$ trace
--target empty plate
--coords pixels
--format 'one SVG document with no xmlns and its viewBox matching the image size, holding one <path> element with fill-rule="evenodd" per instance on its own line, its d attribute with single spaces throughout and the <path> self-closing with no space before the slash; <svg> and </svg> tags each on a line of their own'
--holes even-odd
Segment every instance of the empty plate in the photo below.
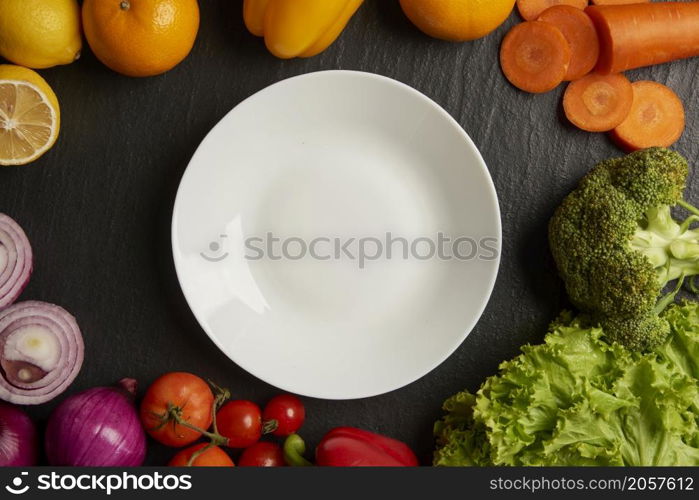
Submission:
<svg viewBox="0 0 699 500">
<path fill-rule="evenodd" d="M 174 209 L 172 239 L 177 274 L 185 296 L 199 323 L 219 348 L 238 365 L 263 380 L 286 391 L 319 398 L 348 399 L 373 396 L 402 387 L 436 368 L 461 344 L 481 316 L 496 280 L 501 244 L 501 227 L 496 193 L 487 168 L 470 138 L 450 115 L 423 94 L 392 79 L 362 72 L 326 71 L 292 78 L 268 87 L 237 106 L 207 136 L 192 159 L 181 182 Z"/>
</svg>

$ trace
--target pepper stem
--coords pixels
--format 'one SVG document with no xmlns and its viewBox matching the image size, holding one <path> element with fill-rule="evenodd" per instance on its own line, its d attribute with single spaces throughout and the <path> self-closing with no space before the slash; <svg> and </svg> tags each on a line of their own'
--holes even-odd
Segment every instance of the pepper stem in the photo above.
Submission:
<svg viewBox="0 0 699 500">
<path fill-rule="evenodd" d="M 291 434 L 286 439 L 283 446 L 284 458 L 288 466 L 302 467 L 311 466 L 314 465 L 303 456 L 306 451 L 306 445 L 303 439 L 297 434 Z"/>
</svg>

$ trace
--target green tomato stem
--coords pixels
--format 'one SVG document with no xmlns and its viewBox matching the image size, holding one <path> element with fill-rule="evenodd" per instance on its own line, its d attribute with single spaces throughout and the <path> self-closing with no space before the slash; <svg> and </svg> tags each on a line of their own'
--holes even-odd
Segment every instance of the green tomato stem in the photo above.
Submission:
<svg viewBox="0 0 699 500">
<path fill-rule="evenodd" d="M 220 387 L 210 380 L 208 382 L 214 390 L 215 396 L 214 402 L 212 406 L 212 425 L 213 433 L 218 434 L 217 421 L 217 412 L 221 407 L 230 397 L 230 392 L 228 389 Z"/>
<path fill-rule="evenodd" d="M 189 460 L 188 461 L 186 466 L 189 467 L 193 466 L 194 463 L 196 459 L 210 449 L 215 446 L 211 441 L 210 443 L 193 453 Z"/>
<path fill-rule="evenodd" d="M 182 409 L 173 405 L 169 405 L 167 417 L 167 420 L 199 433 L 200 433 L 211 441 L 211 445 L 221 446 L 228 446 L 228 438 L 221 435 L 216 431 L 212 432 L 202 429 L 188 422 L 181 417 Z"/>
</svg>

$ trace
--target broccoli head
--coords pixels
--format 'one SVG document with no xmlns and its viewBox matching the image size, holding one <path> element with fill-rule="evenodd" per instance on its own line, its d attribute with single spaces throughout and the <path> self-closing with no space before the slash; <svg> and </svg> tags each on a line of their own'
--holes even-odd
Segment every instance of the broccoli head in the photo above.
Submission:
<svg viewBox="0 0 699 500">
<path fill-rule="evenodd" d="M 687 161 L 678 153 L 662 148 L 652 148 L 600 163 L 582 179 L 577 188 L 567 197 L 556 211 L 549 225 L 549 238 L 553 256 L 572 302 L 602 326 L 610 340 L 617 341 L 634 350 L 650 349 L 662 343 L 669 332 L 669 324 L 658 315 L 673 300 L 685 278 L 699 274 L 699 231 L 690 228 L 691 224 L 699 219 L 699 211 L 682 199 L 688 172 Z M 681 206 L 693 215 L 680 223 L 672 219 L 671 208 Z M 666 286 L 677 279 L 677 284 L 668 295 L 661 296 Z"/>
</svg>

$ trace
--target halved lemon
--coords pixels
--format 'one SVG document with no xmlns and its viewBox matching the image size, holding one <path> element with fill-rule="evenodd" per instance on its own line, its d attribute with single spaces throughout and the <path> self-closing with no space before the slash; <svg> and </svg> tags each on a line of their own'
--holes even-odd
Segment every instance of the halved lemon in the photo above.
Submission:
<svg viewBox="0 0 699 500">
<path fill-rule="evenodd" d="M 41 156 L 53 146 L 58 137 L 60 126 L 60 109 L 55 93 L 44 79 L 34 71 L 23 67 L 11 65 L 0 65 L 0 165 L 22 165 L 32 162 Z"/>
</svg>

